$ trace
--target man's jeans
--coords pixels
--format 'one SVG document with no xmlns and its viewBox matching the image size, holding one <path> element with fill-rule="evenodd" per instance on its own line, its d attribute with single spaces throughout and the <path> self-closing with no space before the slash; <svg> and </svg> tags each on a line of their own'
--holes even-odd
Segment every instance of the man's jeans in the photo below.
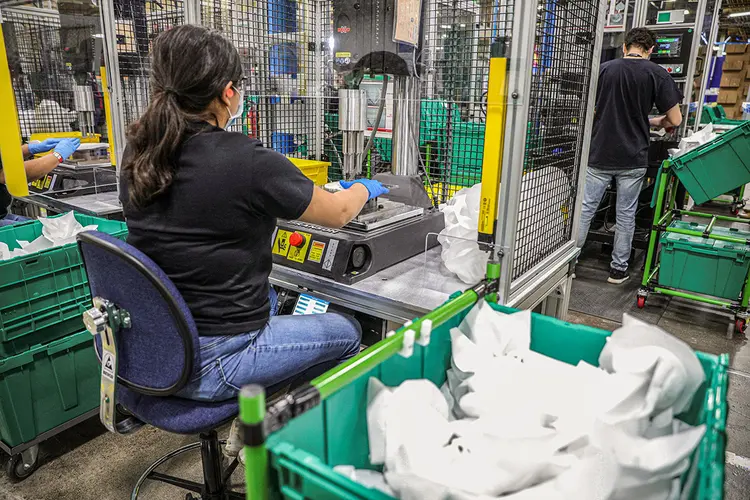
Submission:
<svg viewBox="0 0 750 500">
<path fill-rule="evenodd" d="M 221 401 L 236 398 L 242 386 L 248 384 L 258 384 L 264 387 L 269 395 L 291 383 L 311 380 L 333 367 L 357 354 L 360 350 L 361 326 L 352 318 L 338 313 L 329 313 L 320 315 L 272 316 L 264 327 L 257 331 L 236 335 L 200 337 L 200 365 L 195 376 L 177 395 L 185 398 L 202 401 Z M 276 295 L 271 293 L 272 315 L 275 310 Z"/>
<path fill-rule="evenodd" d="M 627 271 L 631 252 L 635 226 L 635 217 L 640 193 L 647 169 L 643 168 L 622 170 L 605 170 L 589 167 L 587 171 L 584 197 L 580 222 L 578 241 L 578 247 L 583 247 L 593 218 L 601 202 L 606 189 L 612 180 L 616 181 L 617 191 L 616 214 L 616 228 L 611 268 L 621 271 Z"/>
<path fill-rule="evenodd" d="M 9 213 L 5 217 L 0 219 L 0 227 L 10 226 L 30 221 L 32 219 L 14 214 Z"/>
</svg>

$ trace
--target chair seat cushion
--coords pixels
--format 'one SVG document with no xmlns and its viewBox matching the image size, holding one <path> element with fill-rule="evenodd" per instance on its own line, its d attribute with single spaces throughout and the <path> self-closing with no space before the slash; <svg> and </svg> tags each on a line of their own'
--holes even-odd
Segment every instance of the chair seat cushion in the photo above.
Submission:
<svg viewBox="0 0 750 500">
<path fill-rule="evenodd" d="M 174 397 L 155 397 L 139 394 L 120 386 L 117 392 L 118 403 L 137 418 L 148 424 L 166 431 L 181 434 L 195 434 L 212 430 L 238 415 L 238 403 L 236 398 L 222 402 L 203 402 Z"/>
</svg>

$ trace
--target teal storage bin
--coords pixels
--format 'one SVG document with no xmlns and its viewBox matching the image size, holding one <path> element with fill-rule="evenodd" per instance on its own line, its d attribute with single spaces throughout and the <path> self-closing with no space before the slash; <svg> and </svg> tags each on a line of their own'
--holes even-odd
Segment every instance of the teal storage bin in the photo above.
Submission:
<svg viewBox="0 0 750 500">
<path fill-rule="evenodd" d="M 450 367 L 451 348 L 450 329 L 458 326 L 470 309 L 466 309 L 433 330 L 429 347 L 416 346 L 412 358 L 393 356 L 327 399 L 322 404 L 290 421 L 283 429 L 268 437 L 271 493 L 274 499 L 357 500 L 388 500 L 390 496 L 353 482 L 333 471 L 332 467 L 345 464 L 370 469 L 366 411 L 368 378 L 377 377 L 386 385 L 395 386 L 409 379 L 427 378 L 439 386 L 446 380 L 446 369 Z M 719 500 L 723 499 L 725 435 L 727 412 L 728 355 L 718 356 L 697 353 L 706 375 L 706 382 L 700 387 L 689 410 L 678 418 L 692 425 L 706 424 L 707 432 L 692 459 L 694 472 L 684 474 L 682 487 L 685 499 L 694 500 Z M 531 345 L 533 350 L 570 364 L 577 364 L 580 360 L 598 366 L 598 358 L 610 332 L 580 325 L 575 325 L 533 313 Z M 492 305 L 495 310 L 511 313 L 513 309 Z"/>
<path fill-rule="evenodd" d="M 696 204 L 701 204 L 720 196 L 750 182 L 750 121 L 720 135 L 716 139 L 697 148 L 671 161 L 671 166 L 675 174 L 683 184 L 694 200 Z"/>
<path fill-rule="evenodd" d="M 750 246 L 705 238 L 666 232 L 661 235 L 660 267 L 658 281 L 663 286 L 737 301 L 743 289 L 750 265 Z M 705 225 L 680 221 L 676 221 L 670 227 L 702 231 L 706 229 Z M 729 228 L 713 228 L 714 234 L 730 234 Z M 735 230 L 734 237 L 740 233 Z"/>
<path fill-rule="evenodd" d="M 22 354 L 0 360 L 0 440 L 12 447 L 31 441 L 36 437 L 92 410 L 99 405 L 99 366 L 91 334 L 84 331 L 49 344 L 36 347 Z"/>
<path fill-rule="evenodd" d="M 36 345 L 44 344 L 82 330 L 81 313 L 90 306 L 90 292 L 82 261 L 76 243 L 52 248 L 30 255 L 22 256 L 0 262 L 0 359 L 20 353 Z M 19 248 L 17 241 L 32 241 L 42 235 L 42 224 L 36 220 L 31 222 L 0 228 L 0 241 L 8 245 L 11 250 Z M 125 240 L 128 227 L 122 222 L 75 214 L 76 219 L 84 226 L 97 225 L 99 230 Z"/>
</svg>

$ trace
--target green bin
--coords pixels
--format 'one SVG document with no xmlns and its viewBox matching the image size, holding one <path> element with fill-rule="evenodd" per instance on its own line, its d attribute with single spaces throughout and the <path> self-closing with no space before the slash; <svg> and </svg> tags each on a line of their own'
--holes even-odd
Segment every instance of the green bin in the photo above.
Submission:
<svg viewBox="0 0 750 500">
<path fill-rule="evenodd" d="M 88 283 L 77 246 L 73 243 L 0 262 L 0 359 L 20 353 L 36 345 L 47 343 L 82 330 L 81 314 L 89 305 L 91 296 Z M 32 241 L 42 234 L 42 224 L 37 221 L 0 228 L 0 241 L 8 245 L 11 250 L 19 248 L 17 241 Z M 97 225 L 99 231 L 124 239 L 127 234 L 126 223 L 78 214 L 74 216 L 83 226 Z"/>
<path fill-rule="evenodd" d="M 750 182 L 750 122 L 746 122 L 741 125 L 722 134 L 712 141 L 670 161 L 672 169 L 697 204 L 705 203 Z"/>
<path fill-rule="evenodd" d="M 0 440 L 11 447 L 31 441 L 39 435 L 67 422 L 97 407 L 99 403 L 99 366 L 90 332 L 84 331 L 46 345 L 36 347 L 22 354 L 0 360 Z"/>
<path fill-rule="evenodd" d="M 742 291 L 750 265 L 750 246 L 700 237 L 689 236 L 676 233 L 664 232 L 661 237 L 660 267 L 658 281 L 661 286 L 734 300 L 738 299 Z M 676 221 L 670 227 L 704 231 L 706 226 L 701 224 Z M 730 235 L 729 228 L 714 228 L 713 233 Z M 741 234 L 735 230 L 736 235 Z"/>
<path fill-rule="evenodd" d="M 449 330 L 458 326 L 467 312 L 467 308 L 433 330 L 429 347 L 416 346 L 412 358 L 393 356 L 324 401 L 317 407 L 293 419 L 281 430 L 269 436 L 268 442 L 272 498 L 329 500 L 390 499 L 387 495 L 353 482 L 332 470 L 333 466 L 346 464 L 361 468 L 373 468 L 368 461 L 369 450 L 366 413 L 368 378 L 376 377 L 391 387 L 410 379 L 427 378 L 439 386 L 446 380 L 446 369 L 450 367 L 451 345 Z M 694 472 L 686 473 L 683 479 L 684 498 L 695 500 L 720 500 L 723 496 L 725 438 L 727 411 L 728 355 L 718 356 L 697 353 L 706 374 L 706 381 L 697 392 L 690 410 L 678 418 L 692 425 L 706 424 L 707 432 L 692 459 Z M 571 364 L 583 361 L 595 365 L 610 332 L 574 324 L 535 314 L 532 318 L 532 350 Z M 495 309 L 506 313 L 514 310 L 492 304 Z"/>
</svg>

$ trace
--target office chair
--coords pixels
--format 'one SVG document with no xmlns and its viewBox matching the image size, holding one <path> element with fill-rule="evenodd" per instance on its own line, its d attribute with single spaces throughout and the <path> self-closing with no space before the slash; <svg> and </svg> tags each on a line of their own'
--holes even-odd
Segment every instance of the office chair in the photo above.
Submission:
<svg viewBox="0 0 750 500">
<path fill-rule="evenodd" d="M 245 499 L 245 494 L 229 491 L 228 480 L 238 464 L 236 459 L 223 470 L 220 443 L 215 429 L 235 417 L 239 411 L 236 399 L 218 403 L 200 402 L 174 396 L 194 376 L 194 367 L 200 366 L 197 330 L 192 316 L 183 298 L 166 274 L 146 255 L 121 240 L 99 232 L 85 232 L 78 235 L 78 243 L 90 283 L 94 307 L 84 313 L 84 324 L 95 337 L 96 351 L 102 364 L 100 419 L 111 432 L 122 434 L 130 433 L 147 424 L 169 432 L 181 434 L 199 434 L 200 442 L 183 447 L 162 457 L 147 469 L 135 485 L 130 500 L 137 500 L 142 484 L 148 480 L 160 481 L 187 490 L 186 499 L 217 500 Z M 200 483 L 159 473 L 154 470 L 173 457 L 200 447 L 204 482 Z"/>
</svg>

